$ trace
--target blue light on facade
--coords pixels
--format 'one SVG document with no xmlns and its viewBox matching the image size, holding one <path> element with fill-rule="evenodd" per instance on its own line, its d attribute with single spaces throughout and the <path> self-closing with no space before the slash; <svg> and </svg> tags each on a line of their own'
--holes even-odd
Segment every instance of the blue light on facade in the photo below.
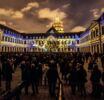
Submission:
<svg viewBox="0 0 104 100">
<path fill-rule="evenodd" d="M 17 36 L 9 34 L 4 34 L 4 36 L 12 37 L 13 38 L 22 40 L 24 39 Z"/>
</svg>

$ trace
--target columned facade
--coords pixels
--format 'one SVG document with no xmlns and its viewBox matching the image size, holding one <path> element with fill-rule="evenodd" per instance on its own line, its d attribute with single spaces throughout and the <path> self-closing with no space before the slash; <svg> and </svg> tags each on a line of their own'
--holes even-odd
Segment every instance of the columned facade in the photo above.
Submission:
<svg viewBox="0 0 104 100">
<path fill-rule="evenodd" d="M 78 47 L 79 47 L 81 52 L 91 52 L 92 54 L 95 53 L 104 53 L 104 13 L 99 17 L 101 18 L 97 18 L 99 19 L 93 21 L 90 26 L 86 29 L 86 31 L 81 34 L 80 41 L 78 45 Z"/>
<path fill-rule="evenodd" d="M 72 32 L 66 33 L 57 32 L 54 27 L 52 27 L 45 33 L 20 33 L 12 29 L 2 25 L 0 25 L 1 32 L 0 35 L 0 52 L 76 52 L 77 50 L 77 41 L 78 41 L 80 36 L 80 32 L 76 33 L 70 33 Z"/>
</svg>

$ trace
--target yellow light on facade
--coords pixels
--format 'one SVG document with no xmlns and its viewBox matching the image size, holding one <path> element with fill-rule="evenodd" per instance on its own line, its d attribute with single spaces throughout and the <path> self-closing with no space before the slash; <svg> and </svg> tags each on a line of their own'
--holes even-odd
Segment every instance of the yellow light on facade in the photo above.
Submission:
<svg viewBox="0 0 104 100">
<path fill-rule="evenodd" d="M 60 21 L 60 20 L 58 16 L 56 17 L 55 18 L 55 23 L 61 22 Z"/>
<path fill-rule="evenodd" d="M 58 33 L 64 33 L 63 25 L 62 22 L 61 22 L 59 17 L 58 16 L 56 17 L 55 18 L 54 22 L 52 26 L 56 29 Z"/>
</svg>

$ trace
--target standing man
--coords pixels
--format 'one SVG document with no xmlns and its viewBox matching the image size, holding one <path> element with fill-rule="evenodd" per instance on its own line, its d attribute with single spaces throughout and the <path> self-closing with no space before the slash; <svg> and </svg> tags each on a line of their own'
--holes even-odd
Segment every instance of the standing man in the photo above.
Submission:
<svg viewBox="0 0 104 100">
<path fill-rule="evenodd" d="M 56 95 L 55 92 L 56 89 L 57 79 L 59 79 L 58 71 L 57 70 L 57 65 L 56 64 L 52 59 L 49 65 L 49 70 L 47 72 L 48 83 L 49 89 L 49 93 L 51 97 L 52 97 Z"/>
<path fill-rule="evenodd" d="M 26 82 L 25 90 L 25 94 L 28 95 L 28 90 L 31 80 L 31 65 L 29 61 L 27 61 L 26 64 L 26 68 L 24 74 L 24 79 Z"/>
<path fill-rule="evenodd" d="M 104 67 L 104 54 L 102 54 L 101 59 L 103 69 Z"/>
<path fill-rule="evenodd" d="M 0 60 L 0 89 L 1 87 L 1 81 L 2 69 L 2 65 Z"/>
<path fill-rule="evenodd" d="M 39 67 L 37 66 L 33 63 L 31 65 L 31 79 L 32 91 L 33 91 L 32 96 L 36 93 L 38 94 L 39 93 L 38 89 L 39 83 Z"/>
<path fill-rule="evenodd" d="M 5 86 L 7 92 L 8 90 L 12 89 L 11 88 L 12 74 L 13 72 L 12 65 L 11 61 L 4 61 L 3 65 L 2 69 L 3 67 L 3 74 L 6 82 L 5 84 L 6 88 Z"/>
<path fill-rule="evenodd" d="M 103 98 L 104 96 L 104 68 L 103 70 L 102 76 L 103 88 Z"/>
<path fill-rule="evenodd" d="M 91 75 L 92 89 L 92 96 L 96 97 L 100 97 L 101 93 L 100 92 L 100 84 L 101 72 L 98 68 L 97 64 L 95 64 L 92 72 Z"/>
<path fill-rule="evenodd" d="M 76 63 L 74 61 L 70 72 L 70 80 L 69 81 L 71 88 L 72 95 L 75 95 L 76 93 L 77 80 L 77 74 Z"/>
<path fill-rule="evenodd" d="M 85 83 L 87 82 L 87 78 L 85 77 L 87 77 L 87 73 L 83 66 L 83 64 L 80 64 L 79 67 L 78 73 L 78 77 L 79 91 L 81 96 L 86 96 L 86 92 Z"/>
</svg>

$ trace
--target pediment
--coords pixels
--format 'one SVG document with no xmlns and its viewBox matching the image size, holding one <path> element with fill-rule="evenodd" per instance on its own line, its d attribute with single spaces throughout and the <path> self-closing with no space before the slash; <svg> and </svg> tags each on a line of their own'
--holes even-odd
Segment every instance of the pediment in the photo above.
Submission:
<svg viewBox="0 0 104 100">
<path fill-rule="evenodd" d="M 45 33 L 52 34 L 58 33 L 54 27 L 52 27 Z"/>
</svg>

